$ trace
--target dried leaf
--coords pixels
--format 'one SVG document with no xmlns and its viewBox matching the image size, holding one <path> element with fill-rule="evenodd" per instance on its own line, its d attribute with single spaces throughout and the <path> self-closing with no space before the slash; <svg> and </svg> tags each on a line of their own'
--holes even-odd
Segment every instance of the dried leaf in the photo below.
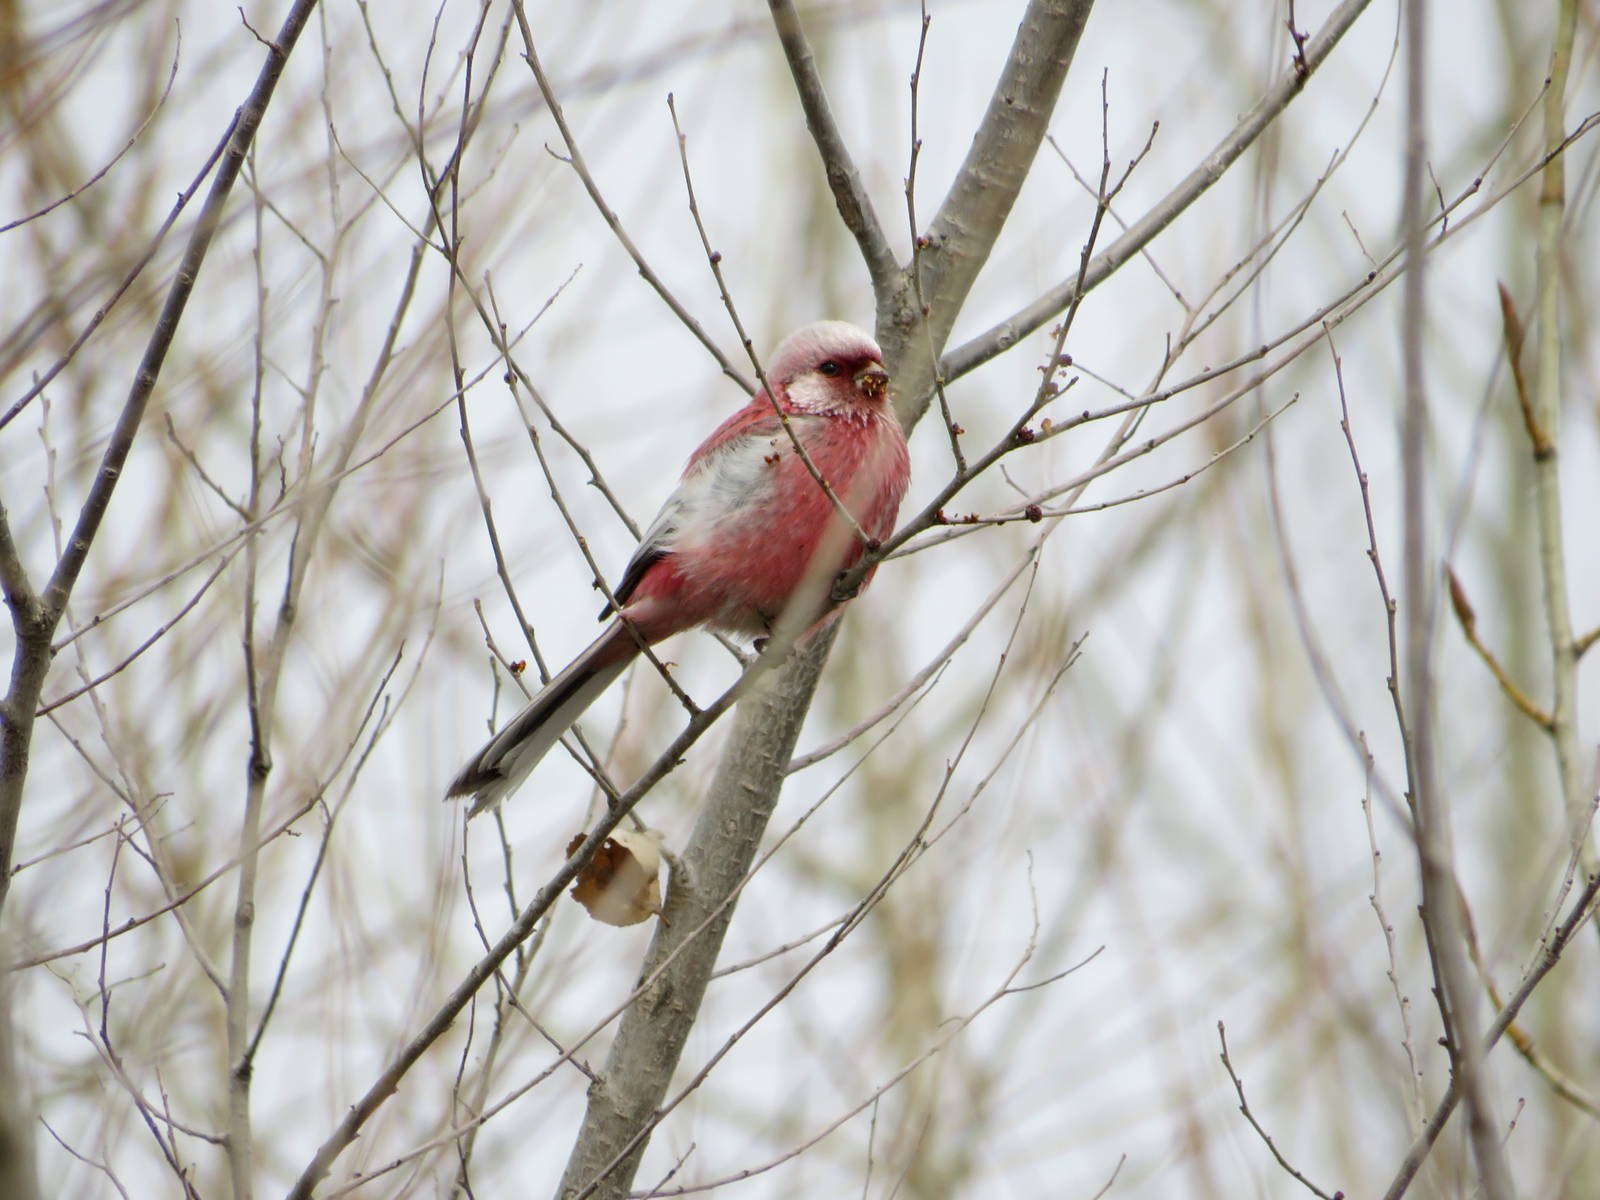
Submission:
<svg viewBox="0 0 1600 1200">
<path fill-rule="evenodd" d="M 596 920 L 614 926 L 636 925 L 661 910 L 659 873 L 661 857 L 659 845 L 652 834 L 632 831 L 615 831 L 599 848 L 587 866 L 577 875 L 571 894 Z M 569 858 L 582 843 L 585 835 L 579 834 L 570 841 L 565 852 Z"/>
</svg>

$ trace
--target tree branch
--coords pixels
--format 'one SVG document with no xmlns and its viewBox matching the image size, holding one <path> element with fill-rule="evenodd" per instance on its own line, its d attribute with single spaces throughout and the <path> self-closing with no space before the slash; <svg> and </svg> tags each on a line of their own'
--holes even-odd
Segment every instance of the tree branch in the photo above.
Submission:
<svg viewBox="0 0 1600 1200">
<path fill-rule="evenodd" d="M 932 341 L 942 348 L 969 291 L 995 243 L 1037 155 L 1092 6 L 1092 0 L 1057 0 L 1051 3 L 1032 3 L 1022 19 L 1006 62 L 966 158 L 928 228 L 927 245 L 921 256 Z"/>
<path fill-rule="evenodd" d="M 17 1069 L 13 1008 L 17 979 L 0 974 L 0 1194 L 15 1200 L 37 1200 L 40 1195 L 33 1146 L 33 1133 L 27 1104 L 29 1089 L 24 1086 Z"/>
<path fill-rule="evenodd" d="M 227 145 L 118 419 L 73 530 L 29 622 L 18 626 L 10 688 L 0 711 L 0 911 L 4 907 L 30 752 L 34 718 L 51 659 L 50 638 L 60 621 L 110 503 L 164 363 L 243 161 L 293 48 L 317 4 L 317 0 L 295 0 L 274 41 L 267 44 L 267 56 L 249 96 L 232 119 Z M 0 553 L 0 561 L 11 562 L 15 548 Z M 0 547 L 12 547 L 9 531 L 5 532 Z M 9 569 L 6 578 L 9 603 L 12 578 Z M 20 610 L 13 606 L 14 623 Z"/>
<path fill-rule="evenodd" d="M 600 1078 L 590 1089 L 587 1111 L 558 1194 L 615 1200 L 627 1194 L 649 1139 L 645 1134 L 679 1061 L 732 913 L 731 891 L 744 877 L 778 797 L 782 780 L 837 626 L 828 627 L 740 706 L 730 742 L 683 856 L 683 870 L 673 872 L 661 923 L 642 969 L 645 975 L 667 964 L 651 991 L 625 1013 Z M 944 341 L 1014 202 L 1040 146 L 1093 0 L 1033 0 L 1024 16 L 987 114 L 958 180 L 935 220 L 944 244 L 922 255 L 924 293 L 934 310 L 926 321 L 916 309 L 912 280 L 898 271 L 893 289 L 878 288 L 879 338 L 896 385 L 897 407 L 909 428 L 920 414 L 905 405 L 931 388 L 936 352 Z M 692 946 L 673 957 L 680 944 L 713 912 L 718 914 Z"/>
<path fill-rule="evenodd" d="M 1600 893 L 1600 874 L 1591 874 L 1567 916 L 1542 942 L 1536 958 L 1483 1037 L 1480 1053 L 1487 1054 L 1513 1023 L 1533 991 L 1560 960 L 1564 951 L 1578 931 L 1595 917 L 1597 897 Z M 1382 1200 L 1401 1200 L 1462 1097 L 1464 1077 L 1454 1072 L 1444 1094 L 1404 1157 L 1391 1183 Z"/>
<path fill-rule="evenodd" d="M 557 97 L 543 70 L 522 0 L 513 0 L 513 7 L 524 45 L 523 56 L 534 76 L 537 85 L 567 149 L 566 161 L 574 170 L 601 216 L 632 260 L 645 280 L 718 363 L 724 373 L 748 393 L 754 393 L 755 387 L 714 342 L 684 305 L 677 299 L 650 265 L 627 233 L 615 211 L 606 203 L 571 131 Z"/>
<path fill-rule="evenodd" d="M 591 1087 L 584 1122 L 557 1192 L 563 1198 L 585 1193 L 598 1199 L 626 1196 L 649 1139 L 638 1135 L 654 1118 L 697 1016 L 734 910 L 730 895 L 746 878 L 778 798 L 788 762 L 838 626 L 833 623 L 739 705 L 729 744 L 669 888 L 663 912 L 640 973 L 641 981 L 660 971 L 660 977 L 625 1014 L 600 1076 Z M 607 1171 L 620 1154 L 623 1161 Z"/>
<path fill-rule="evenodd" d="M 1091 262 L 1081 285 L 1084 291 L 1092 290 L 1138 253 L 1211 187 L 1282 113 L 1369 4 L 1371 0 L 1344 0 L 1317 34 L 1304 45 L 1303 61 L 1298 59 L 1227 136 L 1167 196 Z M 1069 305 L 1079 290 L 1072 278 L 994 326 L 943 356 L 940 373 L 948 380 L 962 376 L 1013 346 L 1021 338 L 1043 326 Z"/>
<path fill-rule="evenodd" d="M 1561 323 L 1562 261 L 1565 248 L 1565 155 L 1553 154 L 1565 141 L 1565 91 L 1573 52 L 1577 7 L 1576 0 L 1562 0 L 1543 106 L 1544 145 L 1549 159 L 1544 168 L 1539 199 L 1537 262 L 1538 373 L 1530 429 L 1543 433 L 1532 445 L 1539 544 L 1553 684 L 1549 726 L 1571 837 L 1578 839 L 1587 815 L 1576 724 L 1578 648 L 1572 625 L 1564 544 L 1559 449 L 1561 418 L 1563 341 Z"/>
<path fill-rule="evenodd" d="M 781 47 L 790 68 L 811 136 L 816 144 L 841 220 L 855 239 L 869 271 L 875 294 L 891 288 L 900 271 L 857 169 L 835 122 L 810 43 L 805 35 L 792 0 L 769 0 Z"/>
<path fill-rule="evenodd" d="M 1407 117 L 1401 221 L 1407 242 L 1400 321 L 1404 392 L 1401 439 L 1403 497 L 1404 707 L 1412 744 L 1411 800 L 1422 895 L 1420 914 L 1431 958 L 1453 1079 L 1459 1082 L 1467 1104 L 1468 1131 L 1484 1196 L 1489 1200 L 1510 1200 L 1514 1194 L 1485 1084 L 1484 1049 L 1477 1038 L 1479 998 L 1467 964 L 1461 894 L 1455 870 L 1448 800 L 1441 789 L 1436 756 L 1437 715 L 1433 655 L 1438 607 L 1437 575 L 1427 520 L 1427 471 L 1431 428 L 1424 366 L 1427 329 L 1427 241 L 1423 183 L 1427 156 L 1427 32 L 1425 0 L 1411 0 L 1405 11 L 1407 52 Z"/>
</svg>

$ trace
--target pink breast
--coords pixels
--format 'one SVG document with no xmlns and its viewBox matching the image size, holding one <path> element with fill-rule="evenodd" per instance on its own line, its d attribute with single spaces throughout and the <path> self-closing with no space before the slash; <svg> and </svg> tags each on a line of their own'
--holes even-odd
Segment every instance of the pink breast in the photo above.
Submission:
<svg viewBox="0 0 1600 1200">
<path fill-rule="evenodd" d="M 673 629 L 651 630 L 652 639 L 703 622 L 735 633 L 764 634 L 813 571 L 823 586 L 862 555 L 863 547 L 789 445 L 780 441 L 769 464 L 774 484 L 697 545 L 683 545 L 644 580 L 629 607 L 671 613 Z M 891 418 L 867 421 L 829 420 L 807 434 L 806 445 L 814 463 L 869 536 L 879 540 L 891 534 L 909 469 L 904 440 Z"/>
</svg>

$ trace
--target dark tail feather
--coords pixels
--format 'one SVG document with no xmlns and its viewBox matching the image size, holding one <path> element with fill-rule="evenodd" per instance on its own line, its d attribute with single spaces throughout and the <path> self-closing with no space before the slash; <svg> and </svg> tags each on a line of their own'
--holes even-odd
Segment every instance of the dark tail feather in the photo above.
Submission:
<svg viewBox="0 0 1600 1200">
<path fill-rule="evenodd" d="M 603 634 L 547 685 L 475 755 L 459 771 L 447 789 L 446 799 L 473 794 L 470 817 L 506 799 L 585 711 L 623 672 L 638 651 L 629 632 L 614 621 Z"/>
</svg>

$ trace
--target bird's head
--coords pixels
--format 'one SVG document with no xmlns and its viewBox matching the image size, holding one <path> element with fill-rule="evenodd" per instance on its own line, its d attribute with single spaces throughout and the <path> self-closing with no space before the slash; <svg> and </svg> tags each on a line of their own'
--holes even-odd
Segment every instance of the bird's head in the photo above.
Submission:
<svg viewBox="0 0 1600 1200">
<path fill-rule="evenodd" d="M 868 334 L 850 323 L 824 320 L 804 327 L 785 338 L 766 364 L 767 380 L 794 411 L 818 413 L 861 412 L 884 408 L 888 401 L 889 377 L 880 348 Z"/>
</svg>

